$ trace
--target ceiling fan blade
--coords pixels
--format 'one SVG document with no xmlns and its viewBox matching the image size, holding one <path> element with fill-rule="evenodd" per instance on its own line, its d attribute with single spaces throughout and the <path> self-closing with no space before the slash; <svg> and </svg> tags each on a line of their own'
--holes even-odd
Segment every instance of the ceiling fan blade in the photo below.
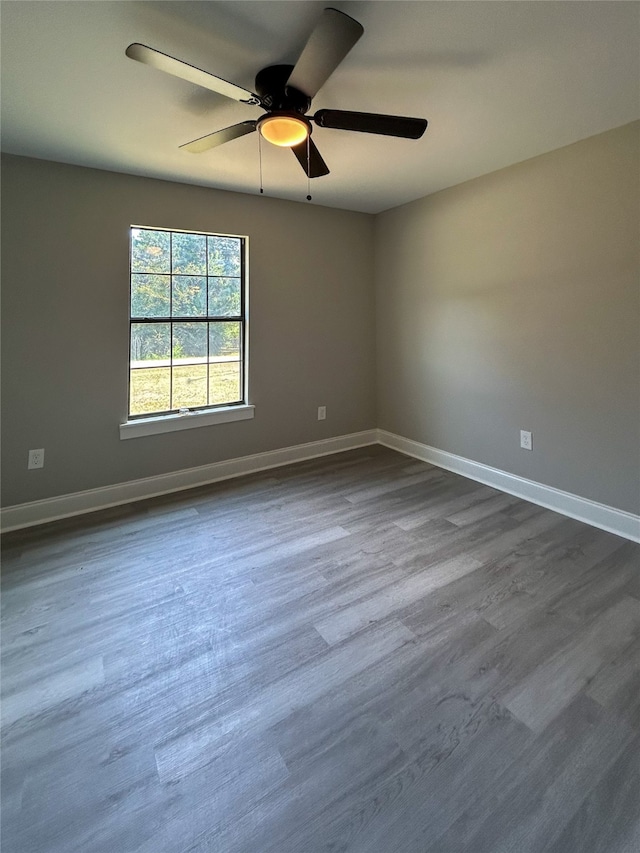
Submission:
<svg viewBox="0 0 640 853">
<path fill-rule="evenodd" d="M 312 99 L 353 47 L 364 32 L 362 25 L 347 15 L 332 8 L 326 8 L 308 40 L 288 79 L 287 85 L 294 87 Z"/>
<path fill-rule="evenodd" d="M 125 53 L 130 58 L 187 81 L 227 97 L 234 100 L 250 104 L 259 104 L 260 100 L 254 93 L 186 63 L 145 45 L 137 43 L 133 43 L 128 46 Z"/>
<path fill-rule="evenodd" d="M 313 117 L 314 122 L 321 127 L 416 139 L 420 138 L 426 130 L 428 123 L 426 119 L 336 110 L 323 110 L 318 111 Z"/>
<path fill-rule="evenodd" d="M 309 178 L 313 178 L 328 175 L 330 171 L 319 152 L 312 139 L 309 137 L 291 149 L 305 172 Z"/>
<path fill-rule="evenodd" d="M 201 153 L 255 131 L 257 122 L 255 121 L 245 121 L 220 130 L 179 146 L 181 148 L 193 153 Z"/>
</svg>

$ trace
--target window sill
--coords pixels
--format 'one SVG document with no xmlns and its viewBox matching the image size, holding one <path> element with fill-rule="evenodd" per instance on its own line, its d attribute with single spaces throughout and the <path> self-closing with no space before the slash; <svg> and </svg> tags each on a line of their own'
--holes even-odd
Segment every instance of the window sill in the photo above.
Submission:
<svg viewBox="0 0 640 853">
<path fill-rule="evenodd" d="M 242 405 L 184 414 L 174 414 L 128 421 L 120 425 L 120 440 L 127 439 L 211 425 L 221 423 L 250 419 L 254 417 L 254 405 Z"/>
</svg>

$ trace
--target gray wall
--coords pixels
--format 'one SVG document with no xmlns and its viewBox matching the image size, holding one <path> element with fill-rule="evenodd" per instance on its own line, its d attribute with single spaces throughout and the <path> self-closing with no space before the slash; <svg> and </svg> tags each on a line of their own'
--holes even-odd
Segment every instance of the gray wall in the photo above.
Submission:
<svg viewBox="0 0 640 853">
<path fill-rule="evenodd" d="M 631 512 L 640 510 L 640 307 L 638 239 L 640 123 L 636 122 L 384 213 L 376 218 L 376 285 L 378 388 L 378 426 L 406 437 Z M 534 452 L 519 450 L 519 429 L 534 431 Z"/>
<path fill-rule="evenodd" d="M 3 419 L 3 505 L 8 506 L 375 427 L 375 356 L 372 251 L 373 219 L 368 215 L 122 175 L 18 157 L 2 157 Z M 250 401 L 256 405 L 255 420 L 120 441 L 118 427 L 127 414 L 128 229 L 131 224 L 248 235 L 250 242 Z M 27 471 L 28 449 L 45 447 L 45 469 Z M 317 422 L 317 405 L 327 405 L 327 421 Z"/>
<path fill-rule="evenodd" d="M 439 193 L 376 217 L 9 156 L 2 158 L 3 415 L 3 502 L 5 506 L 158 474 L 378 426 L 435 447 L 632 512 L 640 511 L 640 310 L 638 224 L 640 123 L 632 124 Z M 127 417 L 128 228 L 130 224 L 246 234 L 250 237 L 251 400 L 256 406 L 256 419 L 120 442 L 117 425 Z M 27 472 L 27 450 L 45 447 L 46 468 Z M 519 429 L 534 431 L 534 452 L 519 450 Z M 328 406 L 328 420 L 316 421 L 316 406 Z M 377 331 L 377 417 L 375 411 Z"/>
</svg>

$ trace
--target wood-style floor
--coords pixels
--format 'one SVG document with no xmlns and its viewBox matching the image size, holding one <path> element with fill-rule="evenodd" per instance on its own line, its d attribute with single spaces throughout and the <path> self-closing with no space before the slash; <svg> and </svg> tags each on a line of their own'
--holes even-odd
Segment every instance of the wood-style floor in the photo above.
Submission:
<svg viewBox="0 0 640 853">
<path fill-rule="evenodd" d="M 631 853 L 640 847 L 640 546 L 380 447 L 371 447 L 4 537 L 3 675 L 2 853 L 520 853 Z"/>
</svg>

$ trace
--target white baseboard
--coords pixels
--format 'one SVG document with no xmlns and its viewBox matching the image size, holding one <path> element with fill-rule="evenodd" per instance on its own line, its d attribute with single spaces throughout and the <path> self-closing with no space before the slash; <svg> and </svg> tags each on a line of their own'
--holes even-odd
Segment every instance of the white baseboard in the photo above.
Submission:
<svg viewBox="0 0 640 853">
<path fill-rule="evenodd" d="M 65 518 L 207 484 L 322 456 L 370 445 L 377 443 L 377 431 L 373 429 L 361 432 L 288 447 L 165 474 L 8 507 L 0 509 L 0 529 L 5 532 L 37 525 Z"/>
<path fill-rule="evenodd" d="M 640 516 L 627 512 L 533 481 L 500 470 L 379 429 L 377 433 L 379 443 L 387 447 L 510 494 L 633 541 L 640 542 Z"/>
<path fill-rule="evenodd" d="M 191 488 L 322 456 L 379 443 L 390 448 L 570 517 L 636 542 L 640 542 L 640 516 L 636 515 L 562 491 L 382 430 L 373 429 L 361 432 L 279 449 L 142 479 L 4 508 L 0 510 L 0 531 L 7 532 Z"/>
</svg>

